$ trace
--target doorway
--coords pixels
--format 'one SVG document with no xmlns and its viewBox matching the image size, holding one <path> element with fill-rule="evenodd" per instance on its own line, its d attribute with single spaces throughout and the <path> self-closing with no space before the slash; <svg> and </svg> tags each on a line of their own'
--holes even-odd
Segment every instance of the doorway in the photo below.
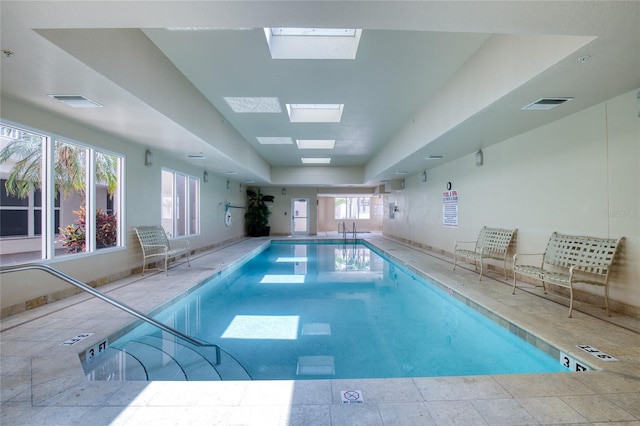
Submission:
<svg viewBox="0 0 640 426">
<path fill-rule="evenodd" d="M 291 214 L 292 218 L 291 229 L 291 235 L 309 235 L 308 212 L 309 198 L 293 198 L 291 201 Z"/>
</svg>

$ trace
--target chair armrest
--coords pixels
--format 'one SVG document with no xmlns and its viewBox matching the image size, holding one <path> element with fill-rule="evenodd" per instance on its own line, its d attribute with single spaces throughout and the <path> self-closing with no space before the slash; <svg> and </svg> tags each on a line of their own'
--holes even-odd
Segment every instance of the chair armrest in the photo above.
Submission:
<svg viewBox="0 0 640 426">
<path fill-rule="evenodd" d="M 538 256 L 542 256 L 545 254 L 543 253 L 515 253 L 513 257 L 513 264 L 515 265 L 519 257 Z"/>
<path fill-rule="evenodd" d="M 461 244 L 475 244 L 478 242 L 476 241 L 456 241 L 454 248 L 454 250 L 457 249 L 458 245 Z"/>
<path fill-rule="evenodd" d="M 163 244 L 144 244 L 142 247 L 146 249 L 149 248 L 161 247 L 165 249 L 165 251 L 169 249 L 169 248 L 167 245 Z"/>
<path fill-rule="evenodd" d="M 172 249 L 186 249 L 190 248 L 190 244 L 189 240 L 179 240 L 175 241 L 174 239 L 174 243 Z"/>
</svg>

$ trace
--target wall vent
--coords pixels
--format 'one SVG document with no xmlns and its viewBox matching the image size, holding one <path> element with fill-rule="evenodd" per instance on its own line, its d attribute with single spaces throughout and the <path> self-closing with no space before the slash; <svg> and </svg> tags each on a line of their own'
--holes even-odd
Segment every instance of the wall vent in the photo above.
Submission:
<svg viewBox="0 0 640 426">
<path fill-rule="evenodd" d="M 48 95 L 52 98 L 64 103 L 69 106 L 75 108 L 99 108 L 103 107 L 102 105 L 81 95 Z"/>
<path fill-rule="evenodd" d="M 564 98 L 542 98 L 534 102 L 529 104 L 522 108 L 522 110 L 548 110 L 572 100 L 573 98 L 562 97 Z"/>
</svg>

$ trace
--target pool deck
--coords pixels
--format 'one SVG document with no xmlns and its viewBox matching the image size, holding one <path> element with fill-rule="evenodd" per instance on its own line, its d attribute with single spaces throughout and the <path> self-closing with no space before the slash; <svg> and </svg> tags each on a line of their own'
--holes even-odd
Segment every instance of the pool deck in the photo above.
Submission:
<svg viewBox="0 0 640 426">
<path fill-rule="evenodd" d="M 366 240 L 383 252 L 420 274 L 426 273 L 454 296 L 500 317 L 501 323 L 539 346 L 559 350 L 594 369 L 586 372 L 570 373 L 423 378 L 344 380 L 189 382 L 90 382 L 85 379 L 78 355 L 131 322 L 131 316 L 85 294 L 78 295 L 3 319 L 0 333 L 0 424 L 5 425 L 312 425 L 537 425 L 563 424 L 640 426 L 640 321 L 614 313 L 608 319 L 599 307 L 578 306 L 570 320 L 566 301 L 544 296 L 539 290 L 526 285 L 511 295 L 511 280 L 505 280 L 500 271 L 491 272 L 480 281 L 472 265 L 464 264 L 453 271 L 452 260 L 375 234 L 363 234 Z M 98 289 L 142 312 L 147 312 L 242 258 L 268 241 L 261 238 L 253 238 L 193 256 L 191 269 L 184 263 L 170 269 L 168 278 L 162 273 L 133 276 Z M 580 349 L 576 345 L 589 345 L 619 360 L 606 362 Z M 363 403 L 343 404 L 344 391 L 360 391 Z M 95 333 L 90 337 L 72 346 L 59 346 L 65 341 L 81 333 Z"/>
</svg>

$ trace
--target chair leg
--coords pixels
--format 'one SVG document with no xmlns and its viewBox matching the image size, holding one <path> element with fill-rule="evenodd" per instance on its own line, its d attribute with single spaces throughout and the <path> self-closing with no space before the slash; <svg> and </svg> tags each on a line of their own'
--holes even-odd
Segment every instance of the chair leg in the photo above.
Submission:
<svg viewBox="0 0 640 426">
<path fill-rule="evenodd" d="M 573 289 L 572 284 L 569 288 L 570 292 L 570 299 L 569 314 L 569 318 L 572 318 L 573 302 Z"/>
<path fill-rule="evenodd" d="M 169 260 L 168 256 L 165 256 L 165 265 L 164 269 L 165 269 L 166 276 L 168 276 L 168 260 Z"/>
<path fill-rule="evenodd" d="M 483 273 L 483 260 L 481 256 L 480 261 L 480 270 L 479 281 L 481 281 Z M 477 259 L 476 261 L 476 266 L 477 264 Z"/>
<path fill-rule="evenodd" d="M 457 263 L 457 256 L 454 251 L 454 265 L 453 270 L 455 271 Z"/>
<path fill-rule="evenodd" d="M 604 289 L 604 293 L 605 305 L 607 316 L 611 317 L 608 300 L 608 287 L 605 282 Z"/>
</svg>

